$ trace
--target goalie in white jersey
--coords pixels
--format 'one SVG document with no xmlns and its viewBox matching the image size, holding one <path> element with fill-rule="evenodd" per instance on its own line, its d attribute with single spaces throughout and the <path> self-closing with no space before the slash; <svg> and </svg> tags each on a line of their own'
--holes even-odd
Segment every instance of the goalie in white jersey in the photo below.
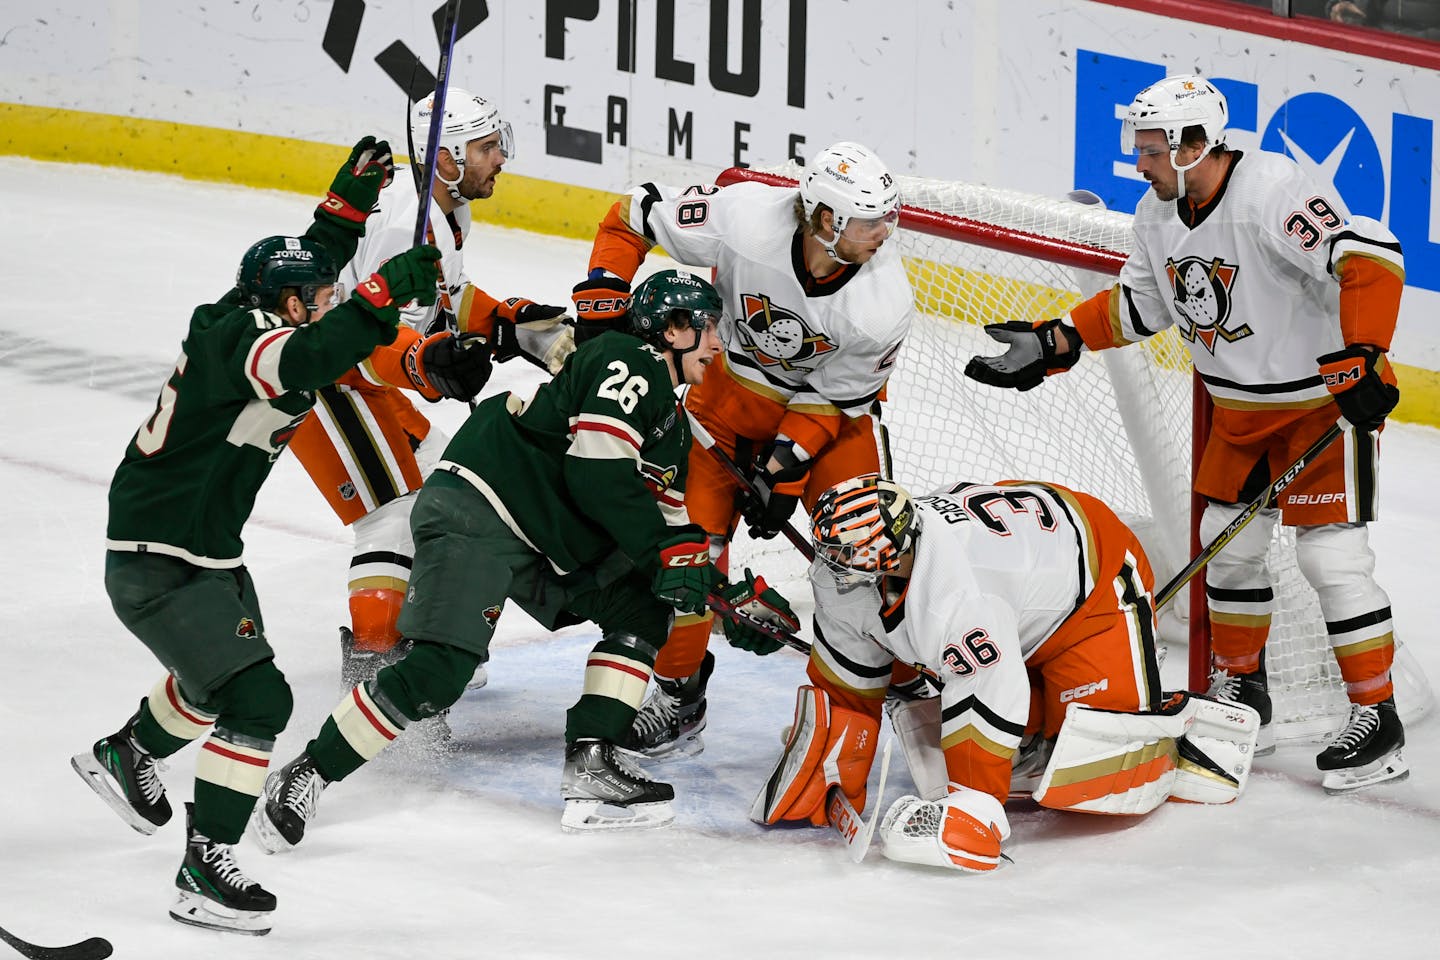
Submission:
<svg viewBox="0 0 1440 960">
<path fill-rule="evenodd" d="M 715 267 L 714 284 L 727 305 L 719 329 L 726 353 L 688 394 L 686 408 L 714 438 L 715 446 L 753 477 L 760 496 L 747 500 L 736 482 L 696 440 L 689 458 L 688 517 L 707 531 L 718 561 L 743 511 L 753 536 L 774 537 L 800 502 L 809 510 L 821 492 L 840 480 L 880 469 L 870 410 L 884 387 L 913 319 L 913 294 L 898 251 L 886 243 L 899 219 L 900 195 L 894 179 L 879 158 L 863 145 L 841 141 L 820 152 L 807 164 L 797 188 L 745 183 L 674 188 L 643 183 L 615 204 L 602 222 L 593 248 L 588 279 L 575 287 L 577 338 L 623 314 L 630 283 L 651 247 L 658 243 L 679 262 Z M 714 662 L 707 648 L 713 614 L 680 616 L 655 665 L 656 688 L 637 718 L 629 748 L 650 756 L 699 753 L 705 712 L 704 689 Z"/>
<path fill-rule="evenodd" d="M 921 796 L 901 798 L 888 813 L 880 834 L 890 858 L 980 872 L 998 867 L 1009 828 L 1003 808 L 1021 755 L 1045 771 L 1031 787 L 1036 801 L 1051 808 L 1105 814 L 1144 814 L 1169 798 L 1228 803 L 1243 789 L 1260 717 L 1251 709 L 1185 695 L 1167 698 L 1160 692 L 1150 565 L 1136 536 L 1099 499 L 1039 481 L 960 485 L 915 500 L 894 483 L 870 474 L 841 483 L 821 496 L 812 518 L 815 640 L 786 748 L 750 813 L 758 823 L 806 819 L 818 825 L 830 818 L 828 792 L 836 787 L 862 811 L 882 706 L 895 664 L 911 664 L 939 685 L 939 696 L 890 711 Z"/>
<path fill-rule="evenodd" d="M 1386 228 L 1370 218 L 1348 216 L 1331 191 L 1318 186 L 1289 158 L 1269 152 L 1241 153 L 1224 146 L 1228 104 L 1213 84 L 1199 76 L 1175 76 L 1137 94 L 1122 127 L 1123 149 L 1138 152 L 1137 169 L 1152 185 L 1135 210 L 1135 247 L 1113 288 L 1080 305 L 1064 320 L 991 324 L 986 331 L 1010 347 L 1003 356 L 972 358 L 966 374 L 990 385 L 1028 389 L 1075 364 L 1082 345 L 1094 350 L 1127 345 L 1175 324 L 1215 405 L 1213 428 L 1199 465 L 1195 489 L 1209 501 L 1201 522 L 1201 539 L 1209 542 L 1341 416 L 1345 433 L 1287 486 L 1278 510 L 1264 510 L 1208 564 L 1206 579 L 1215 672 L 1211 692 L 1255 706 L 1267 724 L 1271 714 L 1262 654 L 1270 625 L 1273 591 L 1266 558 L 1276 517 L 1295 528 L 1299 569 L 1317 592 L 1329 635 L 1352 705 L 1347 726 L 1317 758 L 1326 791 L 1342 791 L 1408 775 L 1390 671 L 1394 653 L 1390 600 L 1376 582 L 1366 523 L 1377 516 L 1377 434 L 1399 397 L 1393 370 L 1385 356 L 1395 329 L 1405 271 L 1400 245 Z M 1274 740 L 1262 732 L 1262 753 Z"/>
</svg>

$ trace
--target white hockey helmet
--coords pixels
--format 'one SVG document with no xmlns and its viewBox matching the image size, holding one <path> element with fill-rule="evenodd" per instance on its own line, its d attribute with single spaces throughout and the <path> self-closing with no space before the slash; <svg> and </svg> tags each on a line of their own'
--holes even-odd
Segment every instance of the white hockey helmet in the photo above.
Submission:
<svg viewBox="0 0 1440 960">
<path fill-rule="evenodd" d="M 873 151 L 857 143 L 842 140 L 819 152 L 805 167 L 800 177 L 800 194 L 806 219 L 812 218 L 821 204 L 833 210 L 835 235 L 837 239 L 851 220 L 880 222 L 886 225 L 885 238 L 892 234 L 898 219 L 901 200 L 898 185 L 886 166 Z M 833 257 L 832 240 L 826 247 Z"/>
<path fill-rule="evenodd" d="M 1183 172 L 1201 161 L 1214 147 L 1225 143 L 1228 118 L 1228 105 L 1224 96 L 1212 82 L 1198 75 L 1179 75 L 1168 77 L 1149 86 L 1136 95 L 1122 123 L 1121 150 L 1127 155 L 1136 153 L 1136 131 L 1154 129 L 1164 131 L 1169 146 L 1172 165 Z M 1181 145 L 1184 129 L 1194 126 L 1202 127 L 1207 142 L 1195 161 L 1182 167 L 1174 164 L 1174 155 Z"/>
<path fill-rule="evenodd" d="M 481 97 L 458 87 L 449 87 L 446 92 L 444 115 L 437 147 L 447 149 L 460 171 L 460 178 L 463 178 L 467 143 L 500 132 L 499 148 L 507 159 L 514 157 L 513 135 L 510 124 L 502 119 L 497 106 Z M 434 108 L 434 92 L 416 102 L 412 108 L 410 117 L 411 133 L 417 162 L 423 160 Z M 455 185 L 445 180 L 451 191 L 455 195 Z"/>
</svg>

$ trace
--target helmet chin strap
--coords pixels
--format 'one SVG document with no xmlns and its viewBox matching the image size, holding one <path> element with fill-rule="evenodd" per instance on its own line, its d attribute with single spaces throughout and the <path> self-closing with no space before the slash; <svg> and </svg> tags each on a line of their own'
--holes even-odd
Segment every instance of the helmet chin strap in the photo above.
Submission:
<svg viewBox="0 0 1440 960">
<path fill-rule="evenodd" d="M 464 203 L 465 199 L 459 191 L 459 184 L 463 181 L 465 170 L 463 162 L 456 162 L 458 174 L 453 181 L 445 178 L 441 172 L 437 163 L 434 174 L 436 180 L 444 184 L 452 198 L 458 202 Z"/>
<path fill-rule="evenodd" d="M 833 212 L 832 215 L 832 227 L 833 239 L 827 241 L 820 236 L 818 232 L 812 234 L 831 259 L 842 265 L 849 265 L 853 263 L 839 255 L 836 248 L 841 238 L 841 231 L 834 228 Z"/>
<path fill-rule="evenodd" d="M 1172 168 L 1177 172 L 1177 197 L 1186 197 L 1185 178 L 1185 173 L 1196 166 L 1210 154 L 1212 145 L 1207 143 L 1195 160 L 1183 166 L 1176 164 L 1175 159 L 1175 151 L 1170 151 L 1169 158 Z"/>
</svg>

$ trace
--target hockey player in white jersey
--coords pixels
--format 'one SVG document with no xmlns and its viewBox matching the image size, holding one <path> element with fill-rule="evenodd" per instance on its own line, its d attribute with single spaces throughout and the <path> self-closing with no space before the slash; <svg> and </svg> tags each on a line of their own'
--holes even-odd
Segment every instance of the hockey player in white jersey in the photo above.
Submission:
<svg viewBox="0 0 1440 960">
<path fill-rule="evenodd" d="M 1316 757 L 1326 791 L 1342 791 L 1407 776 L 1390 672 L 1394 652 L 1390 600 L 1376 582 L 1366 523 L 1377 516 L 1378 432 L 1400 396 L 1386 355 L 1396 324 L 1405 271 L 1400 245 L 1387 229 L 1369 217 L 1349 216 L 1331 190 L 1317 185 L 1292 160 L 1276 153 L 1232 151 L 1225 146 L 1227 102 L 1213 84 L 1199 76 L 1174 76 L 1148 87 L 1135 97 L 1122 127 L 1123 148 L 1138 153 L 1136 168 L 1152 186 L 1135 210 L 1135 247 L 1114 287 L 1079 305 L 1066 319 L 991 324 L 986 332 L 1009 347 L 1002 356 L 972 358 L 965 373 L 986 384 L 1027 390 L 1074 365 L 1081 350 L 1125 346 L 1175 324 L 1214 403 L 1213 428 L 1199 465 L 1195 490 L 1209 500 L 1201 524 L 1201 540 L 1212 540 L 1272 479 L 1342 416 L 1345 433 L 1288 485 L 1278 509 L 1260 513 L 1208 566 L 1206 580 L 1215 673 L 1211 691 L 1255 707 L 1268 725 L 1271 712 L 1263 655 L 1274 600 L 1266 556 L 1275 520 L 1295 527 L 1299 568 L 1315 589 L 1352 706 L 1345 729 Z M 1268 730 L 1262 732 L 1262 752 L 1274 743 Z"/>
<path fill-rule="evenodd" d="M 1057 485 L 1037 482 L 965 483 L 915 499 L 894 483 L 869 474 L 842 483 L 821 495 L 810 524 L 814 545 L 815 643 L 784 750 L 752 807 L 751 818 L 764 825 L 804 819 L 821 826 L 831 817 L 829 791 L 837 788 L 861 811 L 881 714 L 894 664 L 912 664 L 939 685 L 939 696 L 890 711 L 920 793 L 892 804 L 880 832 L 887 857 L 981 873 L 998 867 L 1009 828 L 1004 809 L 1021 756 L 1043 774 L 1025 790 L 1047 808 L 1106 814 L 1144 814 L 1170 798 L 1223 804 L 1237 797 L 1246 780 L 1260 717 L 1249 708 L 1183 694 L 1168 699 L 1160 692 L 1150 566 L 1138 539 L 1101 500 Z"/>
<path fill-rule="evenodd" d="M 396 625 L 414 555 L 409 519 L 417 489 L 450 438 L 432 425 L 401 389 L 417 392 L 428 401 L 473 398 L 488 381 L 491 361 L 523 356 L 555 373 L 573 348 L 571 330 L 560 322 L 564 307 L 543 305 L 521 298 L 497 301 L 469 280 L 462 252 L 472 224 L 470 201 L 490 198 L 504 164 L 515 154 L 511 130 L 493 103 L 455 86 L 447 94 L 429 210 L 429 240 L 442 251 L 440 301 L 434 306 L 406 310 L 400 336 L 317 396 L 316 405 L 290 445 L 337 516 L 355 532 L 349 576 L 350 625 L 341 628 L 342 682 L 352 687 L 398 656 Z M 417 189 L 411 176 L 399 176 L 381 193 L 378 206 L 368 217 L 366 236 L 339 278 L 347 290 L 412 243 L 419 212 Z M 416 102 L 408 121 L 417 151 L 426 147 L 433 110 L 433 95 Z M 482 663 L 471 686 L 483 685 L 486 670 Z"/>
<path fill-rule="evenodd" d="M 727 304 L 720 330 L 725 356 L 689 394 L 685 406 L 714 438 L 719 449 L 753 475 L 761 495 L 746 502 L 735 482 L 697 441 L 690 454 L 689 517 L 711 535 L 712 553 L 718 560 L 743 511 L 753 536 L 774 537 L 801 501 L 808 509 L 823 490 L 843 479 L 880 468 L 870 410 L 885 384 L 913 317 L 913 295 L 897 249 L 885 243 L 898 223 L 900 198 L 893 176 L 871 149 L 843 141 L 820 152 L 806 166 L 797 189 L 750 183 L 673 188 L 645 182 L 620 199 L 603 220 L 593 248 L 588 278 L 574 288 L 578 336 L 622 317 L 631 282 L 650 248 L 657 243 L 680 262 L 715 267 L 714 284 Z M 637 717 L 629 748 L 650 756 L 699 753 L 705 717 L 705 686 L 714 663 L 707 650 L 712 614 L 680 617 L 655 666 L 655 689 Z"/>
</svg>

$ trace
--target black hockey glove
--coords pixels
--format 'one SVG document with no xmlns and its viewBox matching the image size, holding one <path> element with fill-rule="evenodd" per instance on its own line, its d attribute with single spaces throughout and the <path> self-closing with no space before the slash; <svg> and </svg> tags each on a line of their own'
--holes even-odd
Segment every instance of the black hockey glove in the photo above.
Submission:
<svg viewBox="0 0 1440 960">
<path fill-rule="evenodd" d="M 354 296 L 383 321 L 392 325 L 398 324 L 400 308 L 413 301 L 426 305 L 433 304 L 437 298 L 438 265 L 441 258 L 440 250 L 432 245 L 423 245 L 406 251 L 383 263 L 378 271 L 357 286 Z"/>
<path fill-rule="evenodd" d="M 1007 352 L 997 356 L 974 356 L 968 363 L 964 372 L 967 377 L 988 385 L 1027 391 L 1039 385 L 1047 375 L 1068 370 L 1078 361 L 1080 340 L 1076 331 L 1059 318 L 1034 324 L 1024 321 L 1013 321 L 997 324 L 987 324 L 984 329 L 991 338 L 1007 345 Z M 1069 340 L 1069 350 L 1063 354 L 1057 353 L 1057 334 L 1062 329 Z"/>
<path fill-rule="evenodd" d="M 356 144 L 345 164 L 336 174 L 326 198 L 316 210 L 351 228 L 358 225 L 363 229 L 364 222 L 377 204 L 380 191 L 393 179 L 394 171 L 393 157 L 387 141 L 379 141 L 369 135 Z"/>
<path fill-rule="evenodd" d="M 724 588 L 721 592 L 722 598 L 734 607 L 736 611 L 753 621 L 772 626 L 791 634 L 799 632 L 800 624 L 789 604 L 779 592 L 767 584 L 763 577 L 755 577 L 747 567 L 743 579 Z M 779 650 L 784 644 L 749 622 L 722 617 L 722 627 L 728 641 L 732 646 L 763 656 Z"/>
<path fill-rule="evenodd" d="M 591 275 L 573 288 L 572 297 L 575 307 L 575 340 L 577 345 L 607 330 L 619 329 L 629 305 L 631 288 L 628 282 L 617 277 L 605 275 L 602 270 L 591 270 Z"/>
<path fill-rule="evenodd" d="M 1367 349 L 1360 345 L 1351 345 L 1340 351 L 1332 352 L 1317 358 L 1320 374 L 1339 408 L 1343 417 L 1359 430 L 1373 431 L 1379 428 L 1399 401 L 1399 390 L 1397 386 L 1385 382 L 1378 372 L 1385 354 L 1377 349 Z"/>
<path fill-rule="evenodd" d="M 707 599 L 721 578 L 711 561 L 709 536 L 699 525 L 689 524 L 675 530 L 674 534 L 657 544 L 658 569 L 652 581 L 652 593 L 658 598 L 683 613 L 697 614 L 705 612 Z"/>
<path fill-rule="evenodd" d="M 455 334 L 441 332 L 415 342 L 405 356 L 405 371 L 422 395 L 432 390 L 441 397 L 466 401 L 473 399 L 484 387 L 492 372 L 489 343 L 483 335 L 476 333 Z"/>
<path fill-rule="evenodd" d="M 509 298 L 499 303 L 495 310 L 493 345 L 493 357 L 498 362 L 506 362 L 522 353 L 515 327 L 518 324 L 541 323 L 558 319 L 565 315 L 566 307 L 540 304 L 525 298 Z"/>
<path fill-rule="evenodd" d="M 754 490 L 742 506 L 742 512 L 751 536 L 760 539 L 773 539 L 792 516 L 806 485 L 810 466 L 809 460 L 801 460 L 793 453 L 793 444 L 787 441 L 776 444 L 771 451 L 762 455 L 760 461 L 765 465 L 754 476 Z M 766 468 L 773 457 L 778 467 L 773 472 Z"/>
</svg>

